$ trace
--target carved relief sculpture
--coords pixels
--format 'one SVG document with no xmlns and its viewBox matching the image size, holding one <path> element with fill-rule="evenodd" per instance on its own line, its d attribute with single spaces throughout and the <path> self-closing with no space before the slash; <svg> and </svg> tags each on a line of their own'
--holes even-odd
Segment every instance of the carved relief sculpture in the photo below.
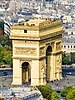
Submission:
<svg viewBox="0 0 75 100">
<path fill-rule="evenodd" d="M 61 42 L 57 42 L 59 43 L 56 43 L 56 48 L 57 52 L 59 50 L 61 50 Z"/>
<path fill-rule="evenodd" d="M 15 47 L 15 54 L 19 55 L 17 54 L 26 55 L 34 55 L 34 57 L 37 53 L 36 52 L 36 48 L 29 48 L 19 47 Z"/>
</svg>

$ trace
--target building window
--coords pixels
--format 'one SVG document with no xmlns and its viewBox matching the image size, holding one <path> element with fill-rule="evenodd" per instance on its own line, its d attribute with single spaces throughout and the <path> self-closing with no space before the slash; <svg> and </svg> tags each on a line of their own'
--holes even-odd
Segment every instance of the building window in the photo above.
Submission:
<svg viewBox="0 0 75 100">
<path fill-rule="evenodd" d="M 27 33 L 27 30 L 24 30 L 24 33 Z"/>
<path fill-rule="evenodd" d="M 68 47 L 69 49 L 69 46 Z"/>
<path fill-rule="evenodd" d="M 71 47 L 72 49 L 72 46 Z"/>
<path fill-rule="evenodd" d="M 71 35 L 73 35 L 73 32 L 71 32 Z"/>
<path fill-rule="evenodd" d="M 75 46 L 74 47 L 75 49 Z"/>
</svg>

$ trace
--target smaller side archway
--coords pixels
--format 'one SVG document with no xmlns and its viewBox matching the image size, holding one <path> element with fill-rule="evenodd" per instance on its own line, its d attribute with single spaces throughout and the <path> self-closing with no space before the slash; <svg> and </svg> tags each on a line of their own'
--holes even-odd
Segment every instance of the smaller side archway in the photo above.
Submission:
<svg viewBox="0 0 75 100">
<path fill-rule="evenodd" d="M 30 64 L 27 62 L 23 62 L 22 65 L 22 82 L 23 84 L 29 82 L 31 82 L 31 73 Z"/>
</svg>

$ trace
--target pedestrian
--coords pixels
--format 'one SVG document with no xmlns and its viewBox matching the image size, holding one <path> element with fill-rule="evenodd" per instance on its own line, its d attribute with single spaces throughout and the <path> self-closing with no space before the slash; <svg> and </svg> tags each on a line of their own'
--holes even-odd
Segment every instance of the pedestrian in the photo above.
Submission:
<svg viewBox="0 0 75 100">
<path fill-rule="evenodd" d="M 69 82 L 68 83 L 69 85 Z"/>
</svg>

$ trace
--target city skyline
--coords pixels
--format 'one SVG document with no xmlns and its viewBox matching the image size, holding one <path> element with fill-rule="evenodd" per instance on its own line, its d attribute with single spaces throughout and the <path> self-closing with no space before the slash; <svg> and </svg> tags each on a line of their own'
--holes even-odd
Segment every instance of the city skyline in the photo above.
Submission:
<svg viewBox="0 0 75 100">
<path fill-rule="evenodd" d="M 71 97 L 73 97 L 72 99 L 74 99 L 73 93 L 75 94 L 75 46 L 75 1 L 73 0 L 51 0 L 51 2 L 49 2 L 49 0 L 1 0 L 0 3 L 0 97 L 2 98 L 6 98 L 6 100 L 14 99 L 19 100 L 44 100 L 44 98 L 51 100 L 54 100 L 51 98 L 55 98 L 55 100 L 64 100 L 64 98 L 67 100 Z M 59 56 L 61 53 L 58 49 L 62 48 L 62 58 Z M 62 33 L 62 45 L 59 36 Z M 51 94 L 49 96 L 49 93 L 45 96 L 45 95 L 48 90 L 48 93 L 50 90 Z M 58 32 L 62 27 L 63 31 L 61 32 Z M 64 91 L 67 91 L 69 88 L 68 93 L 66 92 L 66 96 L 64 92 Z M 59 23 L 59 19 L 63 23 L 61 24 Z M 13 42 L 11 43 L 10 37 L 11 38 Z M 72 90 L 71 95 L 69 90 Z M 66 86 L 65 88 L 63 87 Z"/>
</svg>

